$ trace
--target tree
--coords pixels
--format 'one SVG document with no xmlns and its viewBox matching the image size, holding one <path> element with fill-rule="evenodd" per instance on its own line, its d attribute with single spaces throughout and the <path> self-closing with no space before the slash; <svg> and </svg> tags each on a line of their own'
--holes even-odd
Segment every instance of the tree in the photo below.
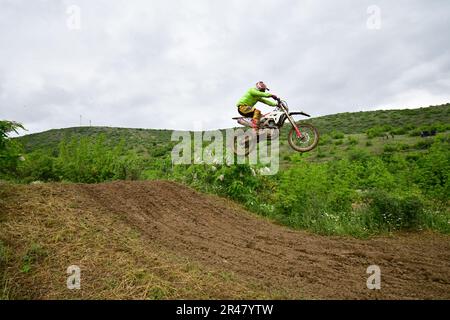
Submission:
<svg viewBox="0 0 450 320">
<path fill-rule="evenodd" d="M 21 147 L 16 141 L 11 140 L 8 136 L 8 134 L 13 132 L 18 133 L 18 130 L 21 129 L 25 130 L 22 124 L 12 121 L 1 120 L 0 123 L 0 174 L 5 174 L 7 175 L 15 172 L 18 162 L 20 157 Z"/>
</svg>

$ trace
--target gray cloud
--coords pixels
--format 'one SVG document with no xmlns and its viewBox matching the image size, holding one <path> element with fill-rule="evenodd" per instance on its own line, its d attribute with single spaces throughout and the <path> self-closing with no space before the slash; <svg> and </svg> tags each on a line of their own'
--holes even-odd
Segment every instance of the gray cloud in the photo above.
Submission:
<svg viewBox="0 0 450 320">
<path fill-rule="evenodd" d="M 256 2 L 234 0 L 225 2 L 216 0 L 182 1 L 116 1 L 98 0 L 48 1 L 0 0 L 0 118 L 21 121 L 31 132 L 78 125 L 80 114 L 95 125 L 156 128 L 193 129 L 200 121 L 205 129 L 229 127 L 235 124 L 230 119 L 236 112 L 234 105 L 245 90 L 259 80 L 265 80 L 274 92 L 287 99 L 292 107 L 298 106 L 316 116 L 346 111 L 426 106 L 450 101 L 450 45 L 447 40 L 450 23 L 450 3 L 446 0 L 424 1 L 362 1 L 358 0 L 282 1 L 269 0 Z M 381 30 L 369 30 L 366 25 L 368 5 L 377 5 L 381 10 Z M 71 4 L 81 8 L 81 30 L 70 30 L 66 24 L 68 17 L 66 10 Z"/>
</svg>

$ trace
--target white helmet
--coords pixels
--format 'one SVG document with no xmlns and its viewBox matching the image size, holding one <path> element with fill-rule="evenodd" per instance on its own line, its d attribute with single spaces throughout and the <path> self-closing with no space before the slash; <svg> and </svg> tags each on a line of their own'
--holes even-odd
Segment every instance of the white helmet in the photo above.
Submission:
<svg viewBox="0 0 450 320">
<path fill-rule="evenodd" d="M 256 87 L 259 91 L 263 91 L 263 92 L 267 90 L 269 90 L 266 85 L 263 81 L 260 81 L 256 83 Z"/>
</svg>

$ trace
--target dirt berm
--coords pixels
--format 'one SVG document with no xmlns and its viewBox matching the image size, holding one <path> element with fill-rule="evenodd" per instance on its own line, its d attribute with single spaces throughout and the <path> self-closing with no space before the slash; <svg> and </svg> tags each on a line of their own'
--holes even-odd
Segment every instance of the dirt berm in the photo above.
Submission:
<svg viewBox="0 0 450 320">
<path fill-rule="evenodd" d="M 4 261 L 5 282 L 10 298 L 36 298 L 41 299 L 64 298 L 233 298 L 344 299 L 450 299 L 450 237 L 429 232 L 403 233 L 363 240 L 353 238 L 320 236 L 283 227 L 246 211 L 233 202 L 214 196 L 204 195 L 184 186 L 168 181 L 147 182 L 117 182 L 91 185 L 79 184 L 45 184 L 29 186 L 6 185 L 0 186 L 0 238 L 10 257 Z M 65 287 L 67 275 L 66 268 L 70 265 L 80 265 L 82 290 L 69 290 Z M 381 268 L 381 290 L 369 290 L 365 284 L 369 275 L 365 272 L 371 264 Z"/>
</svg>

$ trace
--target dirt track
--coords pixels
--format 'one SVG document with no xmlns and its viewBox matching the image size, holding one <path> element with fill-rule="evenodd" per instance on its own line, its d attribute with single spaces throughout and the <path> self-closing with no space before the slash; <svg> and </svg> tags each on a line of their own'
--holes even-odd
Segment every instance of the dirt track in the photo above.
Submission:
<svg viewBox="0 0 450 320">
<path fill-rule="evenodd" d="M 88 208 L 97 215 L 113 216 L 138 230 L 146 242 L 212 270 L 221 270 L 233 273 L 237 279 L 256 284 L 268 292 L 284 292 L 290 297 L 313 299 L 405 299 L 409 298 L 450 299 L 450 237 L 430 233 L 398 234 L 392 237 L 379 237 L 369 240 L 319 236 L 277 225 L 245 211 L 230 201 L 213 196 L 203 195 L 188 188 L 171 182 L 158 181 L 154 182 L 118 182 L 94 185 L 58 184 L 52 185 L 53 197 L 75 197 L 80 208 Z M 382 269 L 382 290 L 368 290 L 366 286 L 367 275 L 366 270 L 369 265 L 377 265 Z M 41 186 L 29 186 L 38 190 Z"/>
<path fill-rule="evenodd" d="M 269 288 L 281 287 L 288 291 L 294 291 L 307 298 L 450 298 L 450 242 L 448 237 L 426 234 L 401 235 L 391 238 L 378 238 L 366 241 L 333 237 L 324 237 L 292 230 L 266 221 L 244 211 L 230 202 L 216 197 L 202 195 L 188 188 L 169 182 L 118 183 L 76 186 L 82 194 L 101 210 L 110 211 L 119 214 L 151 239 L 167 249 L 179 253 L 214 268 L 233 271 L 239 276 L 261 282 Z M 382 291 L 369 291 L 366 286 L 366 267 L 377 264 L 382 270 Z"/>
</svg>

